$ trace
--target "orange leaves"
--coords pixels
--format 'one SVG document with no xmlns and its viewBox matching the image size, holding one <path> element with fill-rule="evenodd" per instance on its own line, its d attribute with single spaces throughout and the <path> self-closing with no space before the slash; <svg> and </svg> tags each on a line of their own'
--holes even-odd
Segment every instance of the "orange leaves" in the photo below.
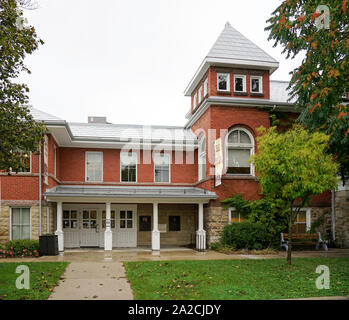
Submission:
<svg viewBox="0 0 349 320">
<path fill-rule="evenodd" d="M 349 127 L 345 134 L 346 137 L 349 133 Z"/>
<path fill-rule="evenodd" d="M 303 15 L 302 15 L 297 18 L 297 22 L 301 23 L 305 20 L 305 16 Z"/>
<path fill-rule="evenodd" d="M 347 10 L 347 5 L 349 1 L 349 0 L 344 0 L 342 3 L 342 9 L 345 14 Z"/>
<path fill-rule="evenodd" d="M 340 74 L 338 70 L 332 69 L 331 69 L 328 74 L 331 79 L 333 77 L 337 79 Z"/>
<path fill-rule="evenodd" d="M 312 21 L 316 21 L 314 20 L 320 16 L 322 14 L 318 11 L 314 13 L 311 18 Z"/>
<path fill-rule="evenodd" d="M 329 92 L 328 88 L 324 88 L 321 92 L 320 96 L 321 95 L 322 97 L 325 93 L 326 96 L 328 96 L 328 90 Z"/>
<path fill-rule="evenodd" d="M 314 109 L 316 109 L 320 107 L 321 107 L 321 103 L 319 103 L 315 105 L 309 110 L 310 115 L 311 114 L 316 110 Z"/>
<path fill-rule="evenodd" d="M 317 78 L 318 76 L 319 75 L 315 72 L 312 72 L 311 76 L 312 74 L 312 77 Z"/>
<path fill-rule="evenodd" d="M 343 117 L 347 115 L 347 113 L 342 111 L 338 114 L 337 119 L 339 120 Z"/>
<path fill-rule="evenodd" d="M 318 47 L 317 42 L 312 42 L 311 45 L 314 50 L 317 50 Z"/>
<path fill-rule="evenodd" d="M 280 24 L 283 25 L 286 23 L 286 19 L 285 14 L 283 14 L 281 20 L 280 19 Z"/>
<path fill-rule="evenodd" d="M 317 97 L 317 93 L 313 93 L 310 98 L 310 101 L 312 101 Z"/>
<path fill-rule="evenodd" d="M 346 39 L 346 46 L 348 49 L 349 45 L 349 39 Z"/>
</svg>

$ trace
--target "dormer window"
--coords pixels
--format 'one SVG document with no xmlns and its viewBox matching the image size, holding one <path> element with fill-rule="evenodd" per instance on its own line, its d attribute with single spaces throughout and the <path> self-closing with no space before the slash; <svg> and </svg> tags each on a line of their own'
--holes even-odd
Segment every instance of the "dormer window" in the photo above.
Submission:
<svg viewBox="0 0 349 320">
<path fill-rule="evenodd" d="M 235 75 L 234 78 L 235 82 L 234 83 L 234 92 L 242 93 L 246 92 L 246 76 L 244 75 Z"/>
<path fill-rule="evenodd" d="M 204 96 L 205 98 L 208 93 L 208 80 L 207 78 L 204 82 Z"/>
<path fill-rule="evenodd" d="M 251 76 L 251 92 L 254 93 L 261 93 L 263 92 L 262 83 L 262 77 L 256 76 Z"/>
<path fill-rule="evenodd" d="M 217 85 L 218 91 L 229 91 L 230 86 L 229 75 L 228 73 L 218 73 L 217 76 Z"/>
</svg>

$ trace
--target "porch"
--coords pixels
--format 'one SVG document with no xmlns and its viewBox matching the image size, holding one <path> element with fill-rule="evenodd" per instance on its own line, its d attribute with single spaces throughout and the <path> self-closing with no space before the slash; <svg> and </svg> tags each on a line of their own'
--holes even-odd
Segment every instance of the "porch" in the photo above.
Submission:
<svg viewBox="0 0 349 320">
<path fill-rule="evenodd" d="M 45 197 L 48 202 L 55 202 L 57 206 L 57 227 L 55 232 L 58 237 L 59 252 L 67 248 L 102 248 L 106 251 L 110 251 L 116 248 L 134 248 L 148 246 L 154 251 L 158 251 L 163 246 L 175 246 L 188 247 L 192 245 L 199 250 L 206 250 L 206 232 L 204 228 L 204 204 L 217 197 L 214 193 L 198 188 L 170 187 L 128 187 L 114 186 L 110 187 L 90 186 L 57 186 L 45 192 Z"/>
</svg>

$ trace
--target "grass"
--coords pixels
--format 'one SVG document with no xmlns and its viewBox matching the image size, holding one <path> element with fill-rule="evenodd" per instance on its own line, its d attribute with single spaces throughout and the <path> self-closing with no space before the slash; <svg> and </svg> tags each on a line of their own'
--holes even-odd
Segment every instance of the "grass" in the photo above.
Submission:
<svg viewBox="0 0 349 320">
<path fill-rule="evenodd" d="M 188 299 L 200 300 L 261 299 L 275 299 L 349 295 L 349 258 L 294 258 L 291 266 L 287 265 L 285 259 L 243 260 L 220 260 L 198 261 L 158 261 L 136 262 L 125 262 L 126 272 L 136 299 L 165 300 Z M 316 288 L 315 281 L 320 275 L 315 272 L 317 265 L 327 265 L 330 269 L 330 289 L 320 290 Z"/>
<path fill-rule="evenodd" d="M 50 296 L 51 292 L 68 265 L 68 263 L 64 262 L 4 262 L 0 264 L 0 299 L 7 300 L 45 300 Z M 30 275 L 30 289 L 16 289 L 16 279 L 24 272 L 16 273 L 16 268 L 20 265 L 25 265 L 29 267 Z"/>
</svg>

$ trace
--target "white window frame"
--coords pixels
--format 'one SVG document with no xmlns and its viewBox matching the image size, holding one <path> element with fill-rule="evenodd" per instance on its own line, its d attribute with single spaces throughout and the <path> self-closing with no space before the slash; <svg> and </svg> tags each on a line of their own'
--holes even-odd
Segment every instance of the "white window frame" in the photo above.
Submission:
<svg viewBox="0 0 349 320">
<path fill-rule="evenodd" d="M 166 153 L 161 154 L 163 156 L 160 156 L 160 154 L 161 153 L 153 153 L 154 173 L 154 183 L 158 183 L 160 184 L 167 183 L 171 183 L 171 162 L 172 158 L 170 154 Z M 166 182 L 160 182 L 155 180 L 155 169 L 156 165 L 155 161 L 155 157 L 165 157 L 168 158 L 168 162 L 169 176 L 169 180 Z"/>
<path fill-rule="evenodd" d="M 198 90 L 198 104 L 200 104 L 202 100 L 202 86 L 200 86 Z"/>
<path fill-rule="evenodd" d="M 228 213 L 228 220 L 229 218 L 228 224 L 229 224 L 233 223 L 231 222 L 232 216 L 232 212 L 237 210 L 236 209 L 235 207 L 230 207 Z M 242 222 L 241 221 L 241 215 L 239 212 L 238 223 Z"/>
<path fill-rule="evenodd" d="M 254 155 L 255 151 L 255 143 L 254 138 L 250 131 L 242 127 L 234 127 L 233 129 L 229 130 L 229 131 L 225 137 L 225 164 L 226 172 L 228 168 L 229 154 L 229 148 L 240 148 L 245 149 L 249 148 L 250 150 L 250 156 Z M 234 144 L 236 143 L 229 143 L 228 140 L 229 136 L 235 131 L 242 131 L 246 133 L 249 137 L 251 142 L 251 145 L 244 145 L 240 143 Z M 232 176 L 255 176 L 255 169 L 253 164 L 251 161 L 250 166 L 250 174 L 239 174 L 227 173 L 227 175 Z"/>
<path fill-rule="evenodd" d="M 9 225 L 10 233 L 10 241 L 14 240 L 13 239 L 12 228 L 12 210 L 15 209 L 29 209 L 29 216 L 30 214 L 29 225 L 30 230 L 29 235 L 30 233 L 29 240 L 33 239 L 32 238 L 32 212 L 31 207 L 11 207 L 10 210 L 10 222 L 9 220 L 10 226 Z"/>
<path fill-rule="evenodd" d="M 127 183 L 137 183 L 138 181 L 138 154 L 137 152 L 120 152 L 120 182 Z M 125 154 L 129 154 L 131 153 L 133 158 L 135 156 L 136 158 L 136 180 L 134 181 L 122 181 L 122 155 Z"/>
<path fill-rule="evenodd" d="M 202 172 L 202 164 L 204 163 L 200 162 L 204 159 L 205 160 L 204 165 L 205 163 L 205 169 L 207 169 L 206 167 L 207 163 L 207 153 L 206 138 L 204 134 L 200 139 L 199 141 L 198 156 L 198 181 L 200 181 L 206 178 L 206 171 L 204 172 Z M 202 149 L 202 145 L 204 141 L 205 143 L 205 148 L 204 152 Z"/>
<path fill-rule="evenodd" d="M 54 147 L 54 160 L 53 158 L 54 162 L 54 177 L 58 176 L 57 175 L 57 148 L 55 144 Z"/>
<path fill-rule="evenodd" d="M 193 97 L 193 108 L 195 109 L 197 106 L 197 92 L 196 92 Z"/>
<path fill-rule="evenodd" d="M 263 93 L 263 77 L 261 76 L 251 76 L 250 79 L 250 89 L 251 93 Z M 252 91 L 252 80 L 256 80 L 255 79 L 259 80 L 259 90 L 258 92 L 254 91 Z"/>
<path fill-rule="evenodd" d="M 204 82 L 204 96 L 205 98 L 208 93 L 208 78 L 206 78 Z"/>
<path fill-rule="evenodd" d="M 19 171 L 16 173 L 21 174 L 31 174 L 32 172 L 32 152 L 29 152 L 29 171 L 25 172 L 26 171 Z M 10 168 L 10 172 L 12 173 L 12 168 Z M 21 151 L 19 152 L 23 153 L 25 152 Z"/>
<path fill-rule="evenodd" d="M 217 91 L 225 92 L 229 92 L 230 90 L 230 73 L 217 73 Z M 224 89 L 219 89 L 219 76 L 221 75 L 226 75 L 227 77 L 227 87 L 224 91 Z"/>
<path fill-rule="evenodd" d="M 103 182 L 103 173 L 104 169 L 103 167 L 104 157 L 103 152 L 91 151 L 86 151 L 85 154 L 85 182 Z M 88 168 L 87 163 L 88 154 L 102 154 L 101 167 L 101 179 L 100 181 L 90 180 L 87 179 Z"/>
<path fill-rule="evenodd" d="M 234 92 L 239 93 L 245 93 L 247 92 L 246 83 L 246 75 L 241 75 L 237 74 L 235 75 L 234 73 Z M 242 78 L 243 80 L 243 91 L 240 91 L 236 90 L 235 83 L 236 78 Z"/>
<path fill-rule="evenodd" d="M 309 231 L 311 228 L 311 208 L 307 207 L 303 207 L 305 208 L 301 208 L 300 211 L 305 211 L 306 213 L 306 231 Z M 297 223 L 297 221 L 293 222 L 296 223 Z M 294 207 L 294 211 L 296 210 Z"/>
</svg>

